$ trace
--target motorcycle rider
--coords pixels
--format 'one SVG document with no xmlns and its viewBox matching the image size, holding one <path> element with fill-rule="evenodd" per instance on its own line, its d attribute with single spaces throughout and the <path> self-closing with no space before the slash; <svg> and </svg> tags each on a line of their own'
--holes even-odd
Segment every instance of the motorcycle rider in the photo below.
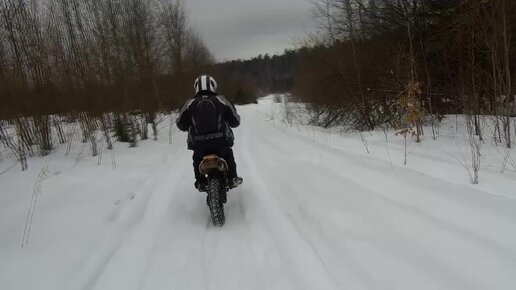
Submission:
<svg viewBox="0 0 516 290">
<path fill-rule="evenodd" d="M 206 178 L 199 173 L 199 166 L 202 160 L 205 155 L 214 154 L 224 159 L 228 165 L 228 182 L 230 188 L 234 188 L 241 184 L 243 179 L 237 175 L 236 165 L 232 149 L 234 142 L 234 135 L 231 128 L 237 128 L 240 124 L 240 118 L 233 104 L 221 95 L 217 94 L 217 84 L 214 78 L 208 75 L 201 75 L 195 80 L 194 87 L 196 94 L 194 98 L 186 102 L 180 112 L 179 116 L 176 120 L 177 127 L 183 131 L 188 131 L 188 137 L 187 142 L 189 150 L 193 150 L 193 163 L 195 178 L 194 186 L 201 192 L 206 191 Z"/>
</svg>

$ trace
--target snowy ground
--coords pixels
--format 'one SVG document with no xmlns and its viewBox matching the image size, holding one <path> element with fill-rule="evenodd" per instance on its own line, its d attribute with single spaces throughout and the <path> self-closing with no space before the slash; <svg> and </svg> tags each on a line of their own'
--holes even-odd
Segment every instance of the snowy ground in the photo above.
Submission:
<svg viewBox="0 0 516 290">
<path fill-rule="evenodd" d="M 389 131 L 387 143 L 381 131 L 364 135 L 370 154 L 358 134 L 342 135 L 319 129 L 300 125 L 288 126 L 282 122 L 282 106 L 268 98 L 255 105 L 238 107 L 244 123 L 236 132 L 235 156 L 245 184 L 229 194 L 226 224 L 223 228 L 211 227 L 204 196 L 193 189 L 191 153 L 185 149 L 185 134 L 175 131 L 170 145 L 165 128 L 158 142 L 146 141 L 131 150 L 124 144 L 115 144 L 116 169 L 111 153 L 105 150 L 101 166 L 97 165 L 98 159 L 87 156 L 87 147 L 77 143 L 69 156 L 64 155 L 64 148 L 48 157 L 29 160 L 29 172 L 19 172 L 19 166 L 0 174 L 0 290 L 36 289 L 40 290 L 131 289 L 480 289 L 516 289 L 516 169 L 510 161 L 505 171 L 500 174 L 506 151 L 489 143 L 484 144 L 480 185 L 471 185 L 466 171 L 460 163 L 469 163 L 469 147 L 461 131 L 454 128 L 455 120 L 444 121 L 437 141 L 428 137 L 420 144 L 411 143 L 407 166 L 403 166 L 403 140 Z M 39 193 L 27 245 L 21 247 L 29 206 L 34 190 Z M 2 161 L 0 172 L 10 166 L 9 161 Z"/>
</svg>

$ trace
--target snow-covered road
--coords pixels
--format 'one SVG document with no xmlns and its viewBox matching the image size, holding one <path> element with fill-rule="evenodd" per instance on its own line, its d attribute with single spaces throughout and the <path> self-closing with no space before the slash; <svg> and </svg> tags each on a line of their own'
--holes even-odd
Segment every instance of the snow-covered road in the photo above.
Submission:
<svg viewBox="0 0 516 290">
<path fill-rule="evenodd" d="M 355 154 L 355 147 L 333 146 L 328 142 L 317 142 L 296 129 L 278 125 L 271 112 L 272 100 L 264 100 L 260 104 L 238 107 L 243 121 L 236 133 L 235 155 L 240 175 L 244 176 L 244 184 L 229 194 L 226 210 L 226 225 L 220 229 L 211 226 L 204 196 L 193 189 L 191 153 L 185 150 L 184 134 L 175 134 L 173 144 L 148 141 L 133 151 L 123 149 L 117 156 L 117 170 L 107 165 L 97 166 L 87 159 L 77 164 L 73 158 L 60 156 L 50 161 L 38 160 L 39 168 L 28 173 L 8 172 L 0 177 L 0 289 L 130 290 L 135 289 L 414 289 L 516 289 L 516 195 L 506 188 L 482 190 L 462 181 L 440 178 L 442 172 L 430 173 L 398 165 L 368 154 Z M 39 174 L 39 169 L 48 163 L 48 178 L 43 185 L 29 244 L 22 249 L 20 243 L 33 184 L 22 181 Z M 503 177 L 504 184 L 516 188 L 515 175 Z M 438 170 L 451 167 L 436 160 L 434 166 Z M 426 161 L 437 159 L 431 156 Z"/>
</svg>

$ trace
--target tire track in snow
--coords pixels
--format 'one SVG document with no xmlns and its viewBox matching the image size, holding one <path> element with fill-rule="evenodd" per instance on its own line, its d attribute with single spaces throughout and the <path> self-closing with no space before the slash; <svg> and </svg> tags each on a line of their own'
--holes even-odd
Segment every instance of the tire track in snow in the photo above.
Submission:
<svg viewBox="0 0 516 290">
<path fill-rule="evenodd" d="M 96 289 L 116 289 L 121 285 L 122 289 L 138 289 L 145 272 L 147 256 L 152 252 L 153 240 L 156 235 L 156 231 L 164 214 L 162 204 L 167 205 L 167 195 L 171 195 L 165 187 L 174 184 L 174 179 L 167 178 L 167 174 L 174 173 L 169 170 L 171 164 L 179 160 L 181 156 L 177 152 L 170 155 L 164 155 L 163 163 L 149 171 L 145 176 L 149 176 L 140 189 L 136 190 L 136 199 L 128 201 L 119 211 L 116 222 L 111 227 L 111 231 L 104 237 L 97 250 L 90 257 L 74 279 L 69 282 L 67 286 L 61 289 L 81 289 L 85 290 Z M 146 199 L 138 202 L 138 198 Z M 163 180 L 170 181 L 163 184 Z M 179 174 L 176 179 L 182 178 Z"/>
<path fill-rule="evenodd" d="M 335 177 L 336 179 L 345 180 L 347 184 L 353 184 L 358 187 L 360 192 L 369 193 L 374 199 L 382 199 L 384 203 L 394 206 L 408 214 L 412 214 L 434 224 L 438 228 L 442 230 L 447 230 L 452 234 L 460 234 L 466 239 L 472 240 L 483 246 L 482 249 L 490 249 L 495 253 L 501 255 L 505 253 L 510 253 L 513 249 L 498 241 L 486 238 L 490 235 L 481 235 L 474 232 L 459 224 L 453 220 L 448 220 L 419 208 L 403 199 L 397 199 L 381 193 L 378 189 L 377 184 L 381 184 L 387 189 L 402 191 L 406 190 L 407 183 L 412 183 L 419 184 L 418 190 L 418 194 L 432 196 L 441 195 L 441 190 L 448 186 L 459 189 L 461 193 L 465 189 L 454 184 L 429 176 L 422 177 L 413 170 L 403 168 L 407 173 L 414 174 L 413 177 L 417 182 L 402 180 L 406 183 L 399 182 L 399 177 L 393 174 L 378 173 L 371 170 L 367 171 L 368 175 L 366 182 L 362 182 L 352 178 L 346 173 L 349 171 L 338 171 L 330 170 L 328 166 L 323 166 L 319 163 L 308 159 L 297 160 L 310 165 L 304 167 L 317 168 L 321 172 Z M 340 156 L 335 156 L 332 158 L 342 160 L 343 163 L 350 162 L 362 168 L 366 165 L 354 159 L 355 156 L 350 156 L 346 153 L 346 157 Z M 267 140 L 273 148 L 282 148 L 285 152 L 289 149 L 279 142 L 274 142 L 269 138 Z M 320 146 L 319 151 L 320 155 L 334 155 L 335 151 L 331 149 Z M 427 187 L 421 187 L 421 184 L 425 185 L 429 183 L 427 179 L 433 180 L 432 184 L 433 192 L 428 192 Z M 309 141 L 307 146 L 317 146 Z M 367 182 L 370 179 L 378 181 L 374 183 Z M 480 197 L 486 197 L 482 193 L 478 193 Z M 512 255 L 512 259 L 516 259 L 516 255 Z M 355 168 L 355 171 L 359 171 L 364 170 Z M 497 218 L 502 218 L 505 216 L 497 216 Z M 380 159 L 379 163 L 384 163 Z M 451 198 L 449 195 L 444 197 Z M 496 221 L 500 223 L 501 219 Z"/>
<path fill-rule="evenodd" d="M 350 229 L 332 224 L 330 219 L 325 221 L 325 217 L 311 209 L 308 204 L 297 197 L 290 195 L 289 203 L 294 202 L 299 204 L 297 208 L 285 209 L 292 222 L 297 228 L 299 232 L 308 234 L 307 240 L 315 240 L 311 244 L 315 251 L 334 251 L 334 256 L 341 256 L 346 263 L 332 263 L 334 271 L 347 264 L 349 274 L 354 278 L 359 278 L 360 285 L 368 289 L 388 288 L 381 280 L 375 277 L 375 270 L 371 265 L 375 260 L 365 260 L 364 257 L 376 256 L 382 260 L 386 260 L 390 264 L 395 264 L 395 261 L 405 264 L 404 268 L 415 270 L 423 278 L 430 282 L 433 278 L 438 277 L 449 282 L 439 286 L 451 285 L 460 288 L 465 284 L 456 285 L 456 281 L 469 281 L 464 277 L 457 279 L 462 276 L 457 268 L 453 268 L 444 261 L 436 258 L 431 254 L 431 249 L 421 247 L 416 237 L 406 235 L 399 231 L 400 226 L 385 221 L 399 215 L 398 210 L 403 210 L 377 197 L 375 193 L 339 175 L 338 177 L 343 183 L 348 183 L 347 192 L 342 194 L 349 197 L 357 198 L 368 204 L 369 209 L 361 212 L 355 218 L 355 223 L 361 221 L 377 229 L 382 229 L 377 234 L 384 234 L 384 239 L 378 241 L 372 236 Z M 322 223 L 332 230 L 323 238 L 313 234 L 315 228 Z M 293 186 L 283 186 L 284 192 L 302 192 L 308 188 L 304 184 L 304 188 Z M 320 173 L 327 173 L 325 169 L 311 166 L 312 170 L 316 170 Z M 407 213 L 409 221 L 416 218 Z M 388 239 L 396 235 L 395 243 Z M 336 175 L 328 173 L 329 177 Z M 325 199 L 324 195 L 319 197 Z M 362 245 L 358 248 L 356 244 Z M 439 227 L 434 230 L 441 230 Z M 386 216 L 391 216 L 387 220 Z M 475 288 L 465 287 L 469 289 Z"/>
<path fill-rule="evenodd" d="M 143 216 L 143 212 L 149 201 L 150 196 L 142 196 L 145 200 L 139 203 L 134 202 L 132 197 L 128 202 L 131 202 L 126 204 L 117 204 L 118 207 L 107 220 L 116 222 L 110 226 L 110 231 L 103 238 L 99 245 L 94 253 L 92 253 L 72 280 L 68 281 L 67 285 L 60 289 L 77 289 L 88 290 L 92 289 L 114 255 L 120 248 L 125 240 L 134 228 L 141 220 Z M 148 179 L 136 192 L 140 192 L 144 191 L 151 192 L 154 186 Z"/>
<path fill-rule="evenodd" d="M 244 162 L 240 163 L 245 165 L 249 175 L 247 181 L 250 186 L 246 188 L 252 188 L 252 192 L 246 194 L 252 194 L 256 202 L 255 206 L 262 210 L 262 221 L 268 224 L 268 228 L 275 237 L 279 247 L 282 251 L 287 253 L 291 263 L 290 266 L 296 270 L 295 276 L 300 279 L 302 287 L 306 289 L 341 289 L 335 278 L 327 269 L 322 259 L 317 251 L 313 246 L 299 231 L 293 224 L 286 213 L 279 208 L 272 198 L 267 198 L 271 191 L 269 187 L 265 185 L 267 180 L 262 178 L 260 174 L 253 164 L 254 158 L 251 157 L 249 151 L 250 147 L 247 133 L 253 129 L 247 126 L 243 128 L 243 136 L 239 137 L 243 140 L 243 149 L 242 155 Z"/>
<path fill-rule="evenodd" d="M 254 151 L 255 158 L 250 158 L 249 154 L 243 156 L 246 164 L 251 164 L 253 174 L 251 174 L 252 179 L 261 184 L 265 184 L 268 182 L 276 182 L 273 191 L 271 186 L 265 188 L 257 186 L 261 190 L 254 190 L 254 195 L 268 194 L 270 199 L 268 202 L 261 202 L 275 206 L 282 215 L 282 219 L 284 219 L 300 238 L 307 246 L 304 253 L 312 251 L 313 257 L 309 263 L 294 263 L 296 266 L 300 264 L 320 264 L 321 270 L 325 272 L 328 281 L 332 281 L 332 286 L 327 287 L 357 289 L 382 289 L 384 285 L 375 283 L 367 269 L 360 267 L 358 262 L 347 249 L 340 245 L 339 254 L 345 255 L 344 263 L 337 265 L 341 272 L 336 272 L 332 273 L 327 264 L 314 240 L 303 232 L 309 227 L 308 223 L 316 223 L 321 229 L 322 227 L 317 219 L 308 219 L 305 217 L 299 219 L 292 216 L 290 208 L 299 207 L 308 201 L 300 201 L 294 200 L 294 189 L 291 184 L 299 180 L 290 178 L 289 170 L 300 166 L 296 163 L 293 167 L 281 162 L 274 156 L 269 153 L 278 152 L 271 139 L 279 136 L 271 136 L 265 132 L 260 132 L 256 135 L 257 128 L 250 127 L 245 129 L 245 132 L 255 132 L 252 136 L 260 136 L 258 140 L 249 141 L 246 134 L 243 139 L 247 149 L 252 148 L 247 144 L 261 144 L 257 147 L 263 151 Z M 262 121 L 256 119 L 257 112 L 247 110 L 246 115 L 250 119 L 249 124 L 258 124 Z M 298 276 L 306 275 L 312 276 L 311 271 L 304 269 L 298 269 Z M 277 178 L 281 171 L 286 178 L 284 182 L 280 182 Z M 276 224 L 275 220 L 271 220 L 266 228 L 274 228 Z M 295 176 L 303 181 L 307 181 L 312 175 L 305 176 Z M 287 201 L 283 205 L 276 202 L 283 196 Z M 291 159 L 291 151 L 286 151 L 282 154 L 287 154 Z M 279 167 L 270 166 L 271 162 L 280 165 Z M 302 256 L 303 252 L 298 254 L 289 254 L 292 256 Z M 275 232 L 274 236 L 280 236 L 284 234 Z M 339 282 L 336 275 L 340 278 L 343 283 Z M 317 190 L 313 190 L 312 193 L 317 194 Z M 261 167 L 263 173 L 258 173 Z M 263 162 L 269 163 L 265 167 Z M 268 157 L 262 159 L 262 155 Z M 270 124 L 270 129 L 274 130 Z M 281 248 L 288 247 L 283 245 Z M 302 193 L 307 190 L 301 190 Z M 318 172 L 312 168 L 311 170 Z M 267 211 L 262 209 L 264 213 Z"/>
<path fill-rule="evenodd" d="M 505 258 L 503 253 L 511 253 L 511 249 L 493 243 L 485 238 L 490 235 L 479 235 L 454 224 L 454 220 L 444 220 L 440 217 L 421 212 L 410 202 L 415 198 L 401 201 L 372 190 L 380 184 L 388 185 L 387 191 L 404 188 L 408 185 L 396 184 L 388 181 L 389 177 L 377 175 L 383 170 L 376 168 L 384 162 L 374 160 L 370 158 L 360 158 L 367 160 L 361 162 L 357 157 L 347 152 L 330 148 L 298 136 L 292 135 L 296 139 L 302 141 L 292 148 L 293 142 L 285 142 L 284 134 L 280 134 L 271 125 L 268 132 L 258 126 L 252 130 L 255 135 L 260 136 L 260 146 L 256 146 L 259 150 L 255 151 L 256 156 L 266 155 L 270 159 L 260 159 L 258 163 L 267 164 L 262 168 L 268 168 L 264 175 L 275 180 L 273 172 L 281 172 L 288 168 L 296 169 L 297 177 L 303 179 L 310 176 L 309 171 L 317 172 L 324 180 L 328 179 L 338 180 L 342 185 L 350 184 L 353 189 L 351 195 L 364 201 L 371 201 L 371 205 L 376 204 L 389 211 L 396 216 L 405 216 L 406 220 L 415 221 L 425 228 L 432 228 L 434 233 L 439 233 L 443 238 L 447 237 L 444 241 L 455 241 L 451 236 L 460 234 L 468 249 L 476 248 L 484 253 L 483 257 L 488 258 L 493 265 L 503 270 L 505 278 L 511 277 L 510 272 L 515 262 L 510 259 L 504 259 L 504 264 L 500 258 Z M 430 287 L 442 288 L 443 286 L 455 285 L 454 287 L 474 289 L 478 283 L 470 282 L 479 280 L 475 274 L 471 275 L 472 271 L 456 264 L 452 266 L 447 263 L 461 255 L 453 255 L 440 260 L 434 258 L 435 247 L 420 245 L 418 235 L 401 236 L 397 240 L 406 240 L 404 249 L 414 255 L 408 255 L 399 245 L 378 243 L 366 235 L 352 236 L 349 232 L 346 236 L 355 243 L 363 243 L 367 242 L 370 246 L 382 251 L 385 255 L 395 259 L 408 258 L 400 261 L 407 262 L 409 267 L 420 267 L 421 274 L 425 275 L 430 282 L 436 278 L 442 278 L 440 286 L 436 286 L 435 282 Z M 365 175 L 369 178 L 365 180 L 351 179 L 346 173 L 350 172 L 357 177 L 357 172 L 346 170 L 342 171 L 332 170 L 331 163 L 320 164 L 322 159 L 328 161 L 332 159 L 338 159 L 343 165 L 351 162 L 359 167 L 359 172 L 368 169 L 367 173 L 374 176 Z M 380 212 L 373 215 L 360 213 L 361 217 L 369 216 L 367 220 L 375 224 L 375 228 L 381 229 L 385 228 L 400 229 L 404 224 L 390 224 L 386 221 L 396 220 L 384 212 L 385 216 Z M 316 187 L 306 182 L 297 187 L 282 183 L 281 186 L 284 192 L 307 192 L 307 186 L 316 192 Z M 416 185 L 424 181 L 424 185 L 430 181 L 414 173 L 415 178 L 420 181 L 413 182 L 409 180 L 410 185 Z M 357 258 L 362 256 L 362 262 L 365 262 L 371 272 L 371 261 L 363 259 L 366 255 L 363 251 Z M 304 157 L 308 151 L 319 157 L 314 160 Z M 307 221 L 306 215 L 298 214 L 292 221 L 299 219 Z M 323 248 L 330 246 L 324 239 L 318 239 L 318 244 L 327 244 Z M 510 285 L 510 279 L 502 283 L 499 285 Z M 446 182 L 439 182 L 440 187 L 445 188 Z M 469 244 L 473 241 L 479 243 L 474 246 Z M 334 231 L 343 233 L 342 229 L 334 229 Z M 334 153 L 344 153 L 344 156 L 339 156 Z M 478 274 L 484 271 L 478 272 L 479 267 L 474 267 Z M 491 250 L 492 254 L 486 254 L 486 250 Z M 291 193 L 288 200 L 284 204 L 290 203 Z M 308 203 L 299 199 L 300 204 Z M 304 222 L 302 229 L 307 230 Z M 423 194 L 432 194 L 423 190 Z M 398 179 L 394 175 L 389 178 Z M 416 186 L 411 187 L 420 189 L 417 193 L 422 190 Z M 366 197 L 359 193 L 367 193 Z M 285 210 L 291 208 L 282 206 Z M 316 219 L 323 217 L 315 215 Z M 475 251 L 469 251 L 475 256 Z M 367 288 L 377 289 L 379 287 L 371 287 Z M 262 146 L 265 142 L 269 146 Z M 340 253 L 342 249 L 335 249 Z M 370 180 L 377 181 L 371 184 Z M 429 179 L 438 181 L 433 177 Z M 403 232 L 407 234 L 407 228 Z M 453 185 L 454 189 L 459 186 Z M 277 194 L 278 199 L 282 196 Z M 480 198 L 485 197 L 479 194 Z M 502 220 L 497 220 L 499 224 Z M 346 167 L 340 170 L 350 168 Z M 332 158 L 328 158 L 331 154 Z M 446 197 L 442 194 L 442 198 Z M 449 272 L 444 269 L 449 269 Z"/>
<path fill-rule="evenodd" d="M 173 289 L 208 289 L 205 276 L 204 265 L 203 249 L 208 219 L 208 215 L 200 194 L 193 187 L 191 165 L 186 158 L 190 158 L 190 153 L 184 152 L 185 159 L 174 163 L 174 171 L 183 170 L 182 178 L 173 185 L 175 191 L 167 205 L 166 214 L 160 227 L 159 233 L 156 237 L 153 251 L 148 260 L 148 270 L 139 289 L 160 289 L 164 288 Z M 188 279 L 193 276 L 196 279 Z"/>
<path fill-rule="evenodd" d="M 163 220 L 166 215 L 169 203 L 172 197 L 174 187 L 186 174 L 185 170 L 178 174 L 172 170 L 171 162 L 166 159 L 158 174 L 153 177 L 154 183 L 156 186 L 153 190 L 141 221 L 133 230 L 128 238 L 121 245 L 117 252 L 115 253 L 92 289 L 97 290 L 101 290 L 122 289 L 126 290 L 135 289 L 140 289 L 144 281 L 148 268 L 148 263 L 152 257 L 156 238 L 158 236 Z M 181 159 L 188 159 L 183 155 L 174 162 L 180 163 Z"/>
<path fill-rule="evenodd" d="M 208 279 L 208 272 L 206 268 L 206 252 L 205 254 L 206 249 L 207 235 L 207 230 L 203 236 L 203 241 L 201 245 L 201 261 L 202 275 L 202 279 L 204 287 L 205 290 L 210 290 L 209 283 L 207 283 Z M 208 229 L 210 222 L 211 224 L 211 220 L 210 219 L 207 223 L 207 227 Z"/>
<path fill-rule="evenodd" d="M 277 258 L 281 253 L 276 250 L 276 246 L 268 231 L 262 228 L 254 216 L 249 216 L 247 212 L 248 205 L 244 197 L 247 193 L 244 188 L 233 190 L 229 193 L 228 202 L 225 207 L 226 223 L 223 228 L 211 227 L 205 194 L 197 192 L 193 187 L 193 176 L 190 163 L 184 159 L 174 164 L 179 170 L 183 170 L 187 176 L 175 184 L 178 192 L 172 196 L 165 220 L 158 235 L 154 253 L 149 263 L 149 269 L 141 289 L 161 289 L 165 286 L 171 289 L 222 289 L 226 290 L 239 289 L 299 289 L 301 284 L 291 287 L 295 279 L 282 271 L 291 267 Z M 185 150 L 181 152 L 190 159 L 191 153 Z"/>
<path fill-rule="evenodd" d="M 513 199 L 506 200 L 503 196 L 494 195 L 497 197 L 486 196 L 489 192 L 481 191 L 431 176 L 426 175 L 422 176 L 418 171 L 405 167 L 397 166 L 402 173 L 411 174 L 412 179 L 404 179 L 400 183 L 400 176 L 384 173 L 389 172 L 385 161 L 368 156 L 358 156 L 340 148 L 334 148 L 327 145 L 315 142 L 302 136 L 295 135 L 278 128 L 273 128 L 276 132 L 290 136 L 297 139 L 306 147 L 310 147 L 310 152 L 316 151 L 327 159 L 331 155 L 332 159 L 342 161 L 342 165 L 353 163 L 354 175 L 358 175 L 357 172 L 362 172 L 361 176 L 367 176 L 366 182 L 358 183 L 356 179 L 352 179 L 344 173 L 349 171 L 329 170 L 330 166 L 323 166 L 319 163 L 312 160 L 297 157 L 298 161 L 309 163 L 311 167 L 319 168 L 329 174 L 334 175 L 338 178 L 346 178 L 376 194 L 411 209 L 415 209 L 413 204 L 407 203 L 410 199 L 388 197 L 377 190 L 378 184 L 382 184 L 386 188 L 403 192 L 409 187 L 417 189 L 418 195 L 431 198 L 446 204 L 452 204 L 461 210 L 474 211 L 478 214 L 479 210 L 486 211 L 485 202 L 493 202 L 500 203 L 500 201 L 508 205 L 516 205 Z M 451 220 L 445 220 L 429 213 L 422 213 L 437 221 L 441 221 L 464 235 L 472 236 L 482 242 L 500 250 L 508 250 L 507 246 L 513 243 L 504 244 L 485 238 L 491 236 L 487 233 L 480 235 L 476 234 Z M 485 213 L 485 218 L 493 224 L 503 223 L 505 225 L 513 225 L 512 206 L 507 206 L 507 211 L 502 214 L 498 212 Z M 290 152 L 283 139 L 266 138 L 261 140 L 268 142 L 273 149 L 282 148 L 282 152 Z M 448 187 L 452 187 L 456 193 L 450 195 Z M 469 199 L 463 199 L 464 195 L 468 195 Z M 497 216 L 495 220 L 489 218 L 493 216 Z M 368 182 L 375 179 L 374 183 Z"/>
</svg>

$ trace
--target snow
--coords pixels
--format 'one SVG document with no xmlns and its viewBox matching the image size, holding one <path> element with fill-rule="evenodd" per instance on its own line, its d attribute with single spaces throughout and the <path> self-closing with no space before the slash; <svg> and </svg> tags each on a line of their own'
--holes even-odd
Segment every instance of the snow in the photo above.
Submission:
<svg viewBox="0 0 516 290">
<path fill-rule="evenodd" d="M 244 123 L 236 132 L 235 155 L 240 175 L 245 178 L 242 187 L 230 192 L 226 206 L 226 226 L 219 228 L 211 227 L 204 195 L 194 190 L 190 151 L 186 150 L 186 135 L 173 127 L 172 144 L 168 142 L 167 129 L 162 129 L 158 142 L 143 140 L 136 149 L 117 142 L 113 155 L 106 150 L 99 166 L 97 158 L 88 157 L 87 145 L 75 144 L 70 155 L 65 156 L 65 147 L 44 158 L 34 158 L 29 161 L 29 171 L 21 172 L 17 166 L 0 175 L 0 289 L 81 289 L 227 289 L 516 289 L 516 168 L 509 162 L 505 171 L 501 173 L 505 151 L 502 146 L 494 146 L 488 141 L 482 145 L 482 161 L 479 185 L 471 185 L 465 167 L 469 161 L 469 148 L 461 126 L 455 129 L 455 118 L 445 119 L 438 140 L 431 140 L 429 132 L 421 143 L 410 143 L 408 164 L 403 166 L 403 139 L 388 131 L 387 137 L 380 131 L 363 134 L 369 155 L 359 134 L 340 134 L 337 128 L 325 130 L 296 122 L 291 126 L 284 123 L 283 105 L 269 96 L 257 104 L 237 107 Z M 29 206 L 37 180 L 41 183 L 28 243 L 21 246 Z M 12 164 L 5 161 L 0 164 L 0 172 Z"/>
</svg>

